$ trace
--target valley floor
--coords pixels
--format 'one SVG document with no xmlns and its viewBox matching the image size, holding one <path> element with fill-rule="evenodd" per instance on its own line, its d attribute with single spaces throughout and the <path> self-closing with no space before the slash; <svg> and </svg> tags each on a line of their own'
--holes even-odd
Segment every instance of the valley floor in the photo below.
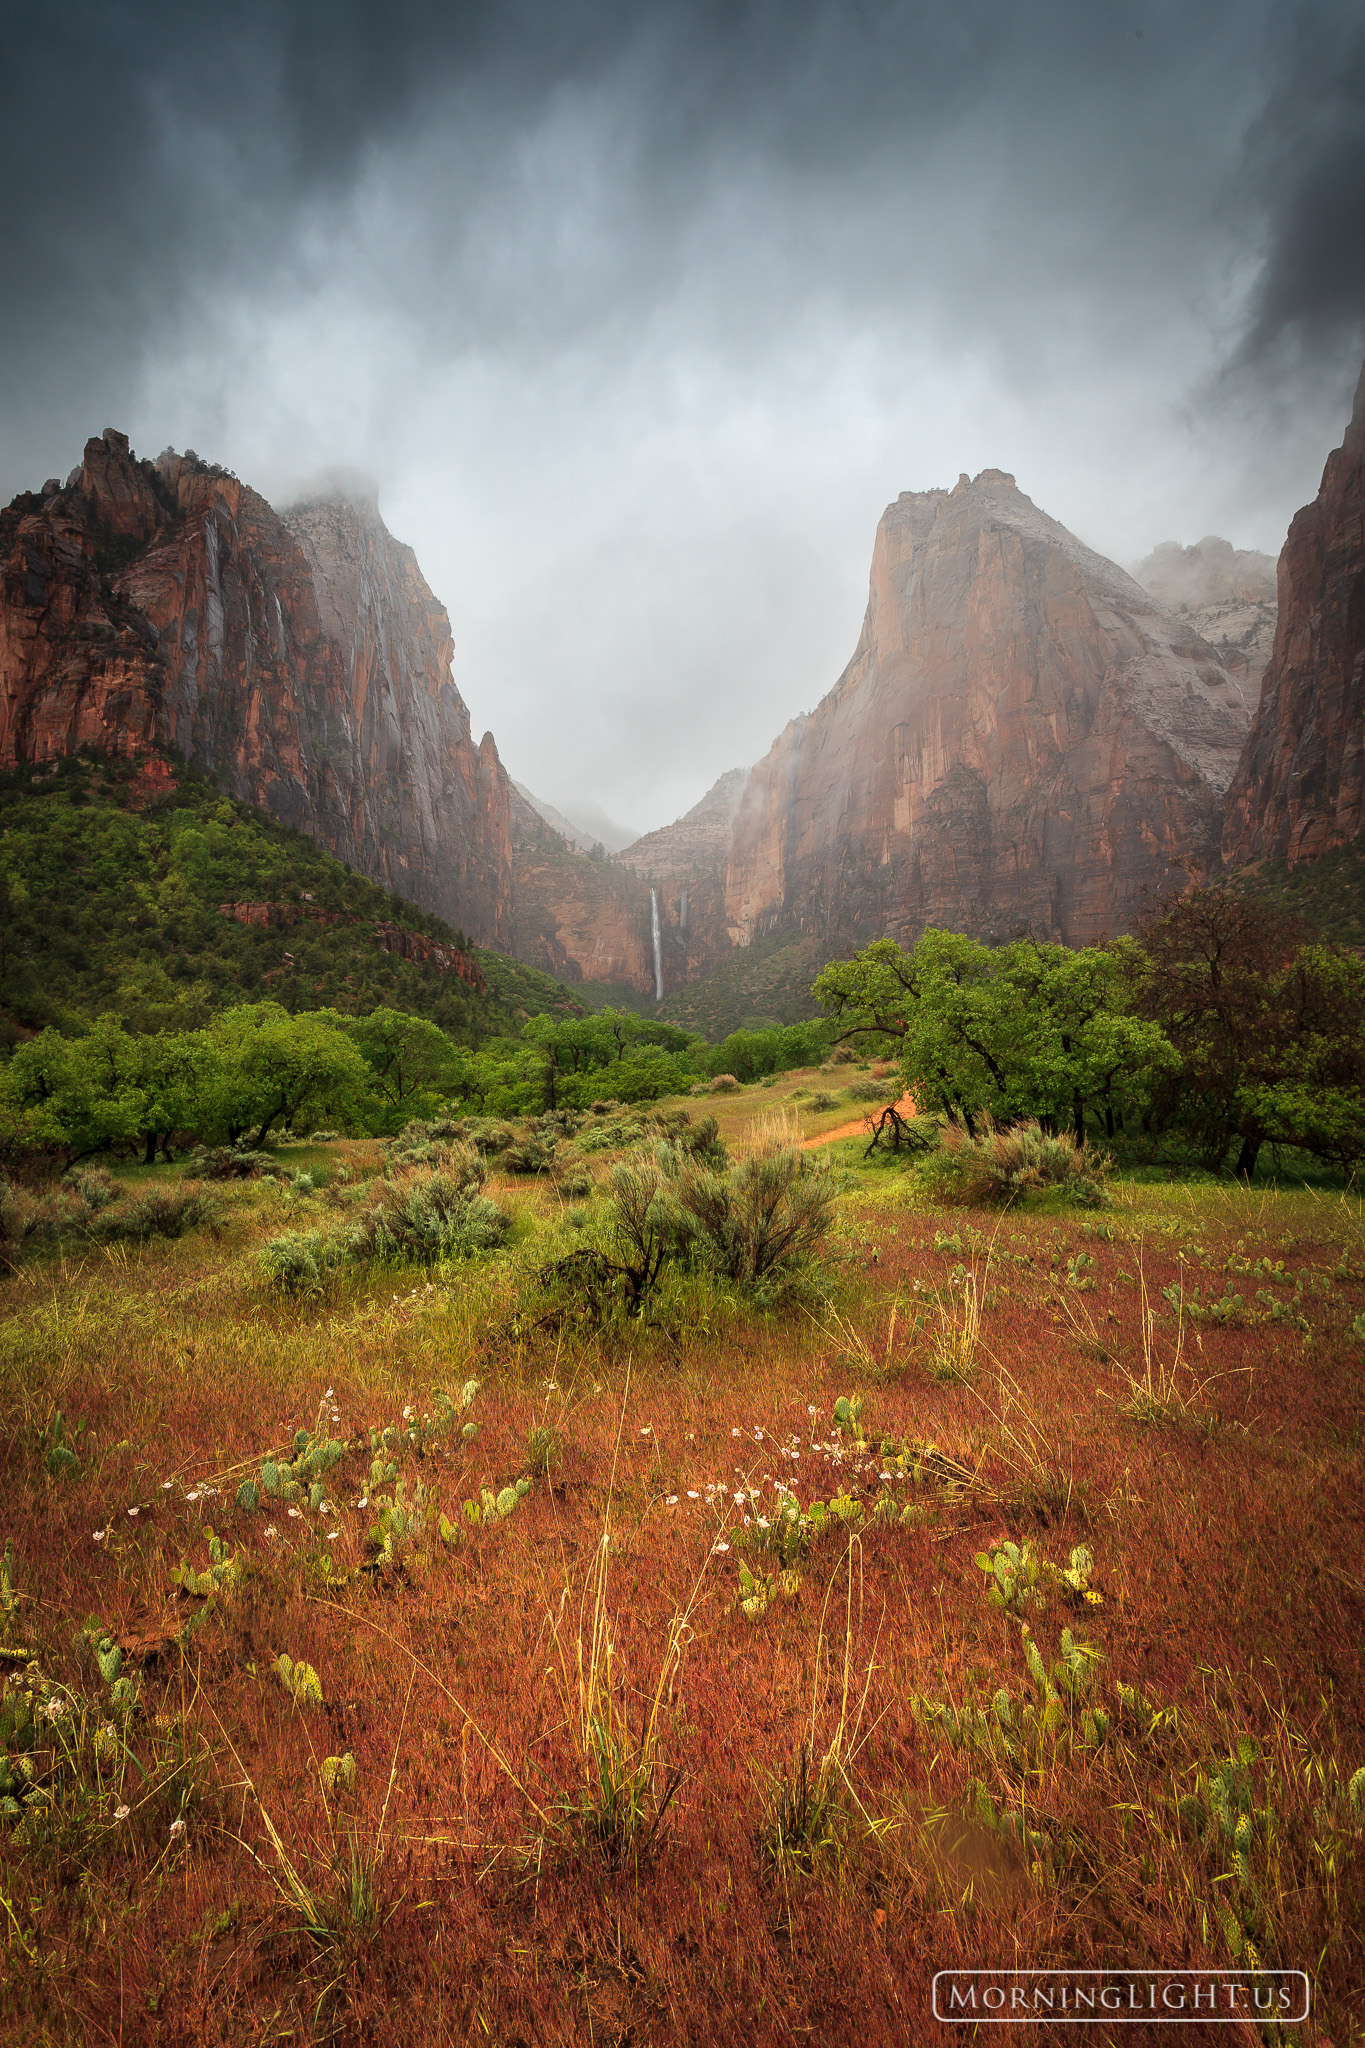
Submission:
<svg viewBox="0 0 1365 2048">
<path fill-rule="evenodd" d="M 0 2023 L 10 2040 L 651 2042 L 928 2041 L 934 1971 L 973 1964 L 1274 1964 L 1311 1973 L 1315 2008 L 1300 2040 L 1365 2041 L 1365 1376 L 1355 1322 L 1365 1309 L 1365 1219 L 1355 1198 L 1118 1180 L 1107 1209 L 927 1210 L 903 1170 L 863 1165 L 857 1138 L 827 1149 L 843 1180 L 827 1297 L 764 1314 L 710 1281 L 669 1280 L 647 1322 L 577 1320 L 537 1276 L 601 1230 L 603 1154 L 588 1155 L 597 1191 L 573 1207 L 544 1179 L 489 1183 L 518 1218 L 507 1250 L 428 1271 L 369 1271 L 291 1306 L 264 1291 L 254 1248 L 323 1214 L 333 1191 L 247 1183 L 224 1197 L 216 1232 L 31 1257 L 0 1283 L 7 1819 L 0 1821 Z M 805 1138 L 849 1119 L 754 1087 L 709 1102 L 733 1151 L 776 1127 Z M 373 1143 L 289 1148 L 290 1167 L 359 1177 L 381 1166 Z"/>
</svg>

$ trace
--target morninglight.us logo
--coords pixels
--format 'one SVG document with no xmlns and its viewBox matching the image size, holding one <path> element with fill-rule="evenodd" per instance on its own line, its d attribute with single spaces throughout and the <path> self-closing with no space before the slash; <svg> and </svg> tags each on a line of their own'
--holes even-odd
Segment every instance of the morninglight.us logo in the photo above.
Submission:
<svg viewBox="0 0 1365 2048">
<path fill-rule="evenodd" d="M 1299 2024 L 1307 2018 L 1310 2001 L 1309 1979 L 1303 1971 L 1252 1969 L 956 1969 L 937 1972 L 932 1982 L 933 2017 L 950 2025 L 1016 2024 L 1231 2023 Z"/>
</svg>

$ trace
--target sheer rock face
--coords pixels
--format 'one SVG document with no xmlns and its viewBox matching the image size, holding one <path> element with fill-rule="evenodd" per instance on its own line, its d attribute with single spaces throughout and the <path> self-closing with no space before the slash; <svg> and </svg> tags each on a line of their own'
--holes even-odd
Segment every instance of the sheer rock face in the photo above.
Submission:
<svg viewBox="0 0 1365 2048">
<path fill-rule="evenodd" d="M 1363 368 L 1343 445 L 1328 457 L 1317 499 L 1295 515 L 1278 563 L 1279 614 L 1274 646 L 1253 725 L 1228 801 L 1222 852 L 1229 865 L 1266 857 L 1285 857 L 1294 865 L 1354 839 L 1365 827 L 1365 373 Z"/>
<path fill-rule="evenodd" d="M 1038 510 L 1005 473 L 990 470 L 951 489 L 901 495 L 878 526 L 867 612 L 858 646 L 840 681 L 812 714 L 792 722 L 751 774 L 735 824 L 725 888 L 729 935 L 739 944 L 785 924 L 843 944 L 884 932 L 907 944 L 929 923 L 988 937 L 1030 932 L 1078 945 L 1124 929 L 1161 890 L 1205 876 L 1217 862 L 1223 800 L 1249 723 L 1249 706 L 1206 641 L 1124 573 Z"/>
<path fill-rule="evenodd" d="M 683 881 L 664 861 L 633 863 L 634 848 L 609 860 L 579 856 L 531 805 L 514 792 L 512 837 L 515 881 L 515 913 L 512 944 L 516 956 L 567 981 L 622 982 L 649 996 L 656 988 L 651 893 L 657 903 L 660 937 L 659 966 L 665 995 L 707 969 L 729 948 L 724 919 L 724 868 L 728 829 L 708 871 L 689 871 Z M 635 843 L 640 848 L 667 836 L 660 832 Z"/>
<path fill-rule="evenodd" d="M 266 808 L 397 893 L 443 915 L 485 943 L 506 944 L 512 919 L 509 787 L 491 735 L 474 745 L 466 708 L 450 679 L 451 638 L 447 616 L 426 586 L 411 550 L 388 535 L 373 499 L 327 497 L 279 515 L 256 493 L 222 470 L 169 450 L 154 464 L 132 458 L 125 436 L 107 429 L 62 489 L 22 495 L 0 518 L 0 768 L 40 763 L 87 746 L 126 757 L 166 745 L 206 770 L 235 796 Z"/>
</svg>

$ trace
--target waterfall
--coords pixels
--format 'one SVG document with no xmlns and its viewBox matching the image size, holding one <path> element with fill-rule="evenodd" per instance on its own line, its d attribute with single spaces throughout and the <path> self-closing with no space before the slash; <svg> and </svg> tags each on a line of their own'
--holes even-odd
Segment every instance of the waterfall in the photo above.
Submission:
<svg viewBox="0 0 1365 2048">
<path fill-rule="evenodd" d="M 651 907 L 653 954 L 656 991 L 655 996 L 656 1003 L 663 1000 L 662 958 L 660 921 L 657 893 L 651 888 Z"/>
<path fill-rule="evenodd" d="M 685 886 L 681 891 L 679 919 L 679 925 L 680 931 L 685 933 L 687 926 L 688 896 L 687 888 Z"/>
</svg>

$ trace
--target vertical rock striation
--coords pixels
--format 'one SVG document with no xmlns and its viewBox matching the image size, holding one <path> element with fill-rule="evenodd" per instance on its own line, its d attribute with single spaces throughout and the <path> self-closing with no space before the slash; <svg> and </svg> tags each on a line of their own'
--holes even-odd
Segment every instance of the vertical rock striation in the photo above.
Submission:
<svg viewBox="0 0 1365 2048">
<path fill-rule="evenodd" d="M 0 768 L 38 763 L 88 747 L 124 757 L 170 747 L 215 777 L 224 788 L 313 836 L 364 873 L 492 944 L 507 944 L 511 927 L 510 790 L 491 735 L 474 745 L 467 710 L 451 680 L 449 620 L 425 584 L 413 554 L 384 528 L 372 490 L 350 485 L 281 514 L 236 478 L 188 453 L 137 462 L 119 432 L 92 439 L 65 486 L 22 495 L 0 516 Z"/>
<path fill-rule="evenodd" d="M 1316 501 L 1296 513 L 1278 562 L 1278 627 L 1254 722 L 1227 803 L 1222 853 L 1229 866 L 1271 856 L 1304 863 L 1355 838 L 1365 827 L 1365 371 L 1363 367 L 1343 445 L 1328 457 Z"/>
<path fill-rule="evenodd" d="M 1125 574 L 1036 508 L 1007 474 L 990 469 L 952 489 L 902 495 L 884 514 L 875 541 L 868 608 L 857 649 L 838 683 L 811 715 L 794 720 L 751 774 L 736 820 L 725 885 L 730 937 L 741 944 L 785 925 L 844 946 L 884 932 L 907 944 L 929 923 L 990 937 L 1023 931 L 1079 945 L 1129 926 L 1145 901 L 1185 879 L 1201 879 L 1217 864 L 1223 800 L 1249 721 L 1249 708 L 1211 646 Z"/>
</svg>

